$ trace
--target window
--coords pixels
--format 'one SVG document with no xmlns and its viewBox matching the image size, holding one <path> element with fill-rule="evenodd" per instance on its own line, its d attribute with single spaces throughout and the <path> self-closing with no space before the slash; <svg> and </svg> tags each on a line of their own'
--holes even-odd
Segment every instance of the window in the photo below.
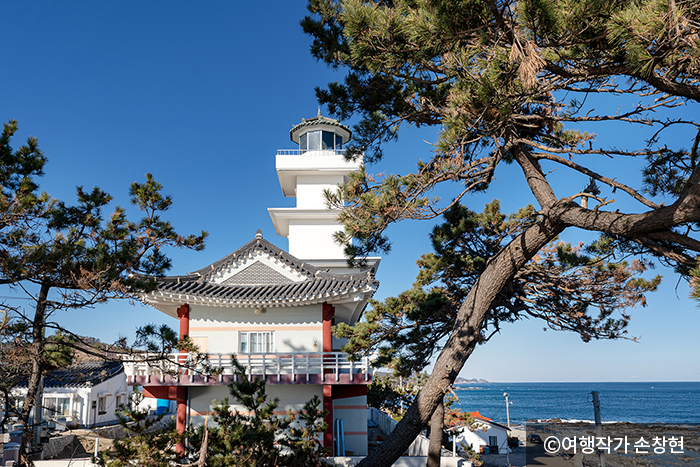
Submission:
<svg viewBox="0 0 700 467">
<path fill-rule="evenodd" d="M 498 440 L 496 436 L 489 436 L 489 446 L 498 446 Z"/>
<path fill-rule="evenodd" d="M 311 131 L 300 135 L 299 144 L 300 152 L 303 153 L 307 151 L 318 150 L 329 150 L 342 149 L 343 140 L 341 136 L 333 132 L 325 131 Z"/>
<path fill-rule="evenodd" d="M 317 150 L 321 149 L 321 132 L 319 131 L 315 131 L 307 133 L 308 139 L 308 149 L 311 150 Z"/>
<path fill-rule="evenodd" d="M 43 403 L 42 418 L 45 419 L 56 417 L 69 416 L 71 415 L 71 403 L 70 397 L 49 396 L 43 398 Z"/>
<path fill-rule="evenodd" d="M 122 406 L 126 406 L 127 404 L 127 397 L 126 393 L 122 393 L 117 395 L 116 400 L 116 405 L 118 408 Z"/>
<path fill-rule="evenodd" d="M 322 149 L 325 150 L 331 150 L 335 149 L 335 144 L 334 140 L 335 134 L 333 133 L 324 131 L 323 133 L 322 131 Z"/>
<path fill-rule="evenodd" d="M 101 415 L 106 413 L 107 409 L 107 395 L 102 395 L 104 396 L 98 396 L 98 414 Z"/>
<path fill-rule="evenodd" d="M 241 332 L 239 335 L 240 349 L 240 353 L 274 353 L 274 332 Z"/>
<path fill-rule="evenodd" d="M 306 151 L 307 149 L 307 135 L 305 134 L 301 134 L 299 142 L 300 150 L 302 153 Z"/>
</svg>

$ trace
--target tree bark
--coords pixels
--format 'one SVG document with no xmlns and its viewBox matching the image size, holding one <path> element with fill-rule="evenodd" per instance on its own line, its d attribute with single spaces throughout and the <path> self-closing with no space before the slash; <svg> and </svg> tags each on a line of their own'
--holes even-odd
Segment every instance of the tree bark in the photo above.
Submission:
<svg viewBox="0 0 700 467">
<path fill-rule="evenodd" d="M 32 325 L 32 342 L 30 348 L 30 357 L 32 360 L 32 367 L 28 378 L 27 393 L 18 421 L 24 425 L 24 432 L 20 448 L 20 465 L 26 465 L 26 447 L 29 440 L 32 439 L 34 427 L 29 424 L 29 417 L 31 409 L 41 410 L 41 404 L 35 408 L 34 400 L 39 391 L 40 382 L 43 375 L 45 364 L 45 330 L 48 295 L 51 286 L 46 283 L 42 283 L 37 300 L 34 318 Z"/>
<path fill-rule="evenodd" d="M 429 420 L 478 342 L 483 323 L 493 302 L 506 283 L 543 247 L 563 231 L 565 226 L 550 221 L 546 217 L 542 221 L 525 231 L 490 260 L 484 271 L 461 305 L 455 323 L 454 330 L 440 354 L 428 381 L 416 397 L 413 403 L 387 440 L 373 455 L 362 460 L 357 466 L 362 467 L 390 467 L 410 445 Z"/>
<path fill-rule="evenodd" d="M 444 400 L 441 400 L 430 419 L 430 432 L 428 456 L 426 467 L 439 467 L 442 447 L 442 443 L 444 419 Z"/>
</svg>

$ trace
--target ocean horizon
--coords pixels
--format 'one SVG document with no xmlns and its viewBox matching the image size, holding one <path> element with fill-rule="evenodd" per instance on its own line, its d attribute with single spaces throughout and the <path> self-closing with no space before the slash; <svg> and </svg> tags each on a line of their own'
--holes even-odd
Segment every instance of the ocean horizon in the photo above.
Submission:
<svg viewBox="0 0 700 467">
<path fill-rule="evenodd" d="M 478 411 L 482 415 L 505 425 L 509 414 L 511 425 L 522 424 L 532 420 L 593 421 L 594 417 L 591 391 L 598 391 L 600 400 L 602 421 L 608 423 L 619 422 L 642 423 L 700 424 L 700 381 L 661 382 L 632 382 L 496 382 L 457 384 L 454 390 L 458 398 L 453 407 L 466 411 Z M 509 409 L 507 414 L 504 393 L 508 393 Z"/>
</svg>

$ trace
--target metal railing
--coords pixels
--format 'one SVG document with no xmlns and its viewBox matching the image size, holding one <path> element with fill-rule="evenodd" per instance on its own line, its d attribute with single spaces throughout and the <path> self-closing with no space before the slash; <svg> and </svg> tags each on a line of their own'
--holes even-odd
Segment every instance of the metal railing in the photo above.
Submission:
<svg viewBox="0 0 700 467">
<path fill-rule="evenodd" d="M 367 356 L 355 361 L 350 361 L 346 352 L 282 353 L 262 353 L 236 354 L 235 357 L 239 364 L 243 366 L 247 375 L 279 376 L 290 375 L 296 380 L 297 375 L 303 376 L 309 382 L 309 375 L 322 375 L 323 381 L 328 376 L 334 377 L 337 382 L 342 374 L 349 374 L 351 382 L 356 374 L 372 374 L 372 368 Z M 226 376 L 235 374 L 235 368 L 230 354 L 207 354 L 206 358 L 195 360 L 195 355 L 187 353 L 173 353 L 157 360 L 154 355 L 145 354 L 131 357 L 123 362 L 127 376 L 158 376 L 184 374 L 198 374 L 208 376 Z"/>
<path fill-rule="evenodd" d="M 277 156 L 297 156 L 302 155 L 308 152 L 331 152 L 337 155 L 344 155 L 346 151 L 345 149 L 333 149 L 311 150 L 289 149 L 277 149 Z"/>
</svg>

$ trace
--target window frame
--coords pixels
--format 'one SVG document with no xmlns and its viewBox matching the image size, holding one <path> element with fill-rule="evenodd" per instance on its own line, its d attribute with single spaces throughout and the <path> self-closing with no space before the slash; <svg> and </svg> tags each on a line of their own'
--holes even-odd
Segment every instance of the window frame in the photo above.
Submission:
<svg viewBox="0 0 700 467">
<path fill-rule="evenodd" d="M 56 417 L 67 417 L 71 416 L 73 403 L 71 396 L 68 394 L 64 395 L 50 394 L 42 398 L 42 420 L 45 420 Z M 61 412 L 58 408 L 62 408 Z M 59 401 L 63 401 L 60 404 Z"/>
<path fill-rule="evenodd" d="M 309 151 L 342 150 L 343 140 L 342 136 L 333 131 L 323 130 L 312 130 L 300 135 L 299 140 L 299 149 L 302 154 Z M 312 148 L 308 147 L 311 140 L 311 135 L 314 134 L 314 140 L 316 137 L 315 133 L 320 133 L 317 147 Z M 332 135 L 333 147 L 328 147 L 324 148 L 324 136 L 326 135 Z"/>
<path fill-rule="evenodd" d="M 98 395 L 98 399 L 97 410 L 98 415 L 103 415 L 107 413 L 107 402 L 108 394 L 103 394 L 105 395 Z"/>
<path fill-rule="evenodd" d="M 239 344 L 238 346 L 240 354 L 249 354 L 262 353 L 266 354 L 271 353 L 275 353 L 275 331 L 239 331 Z M 263 338 L 254 343 L 251 335 Z M 264 351 L 253 351 L 255 348 L 262 348 Z"/>
</svg>

